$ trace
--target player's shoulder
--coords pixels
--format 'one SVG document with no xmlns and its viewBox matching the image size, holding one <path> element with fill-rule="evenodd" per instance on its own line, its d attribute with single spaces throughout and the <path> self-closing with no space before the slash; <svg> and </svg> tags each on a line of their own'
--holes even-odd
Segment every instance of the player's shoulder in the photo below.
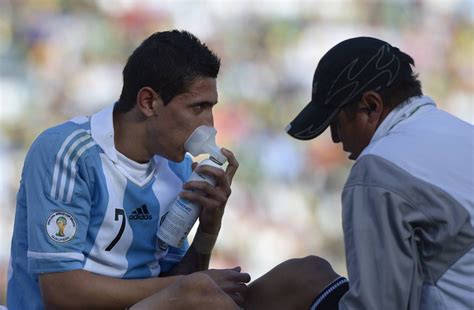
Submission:
<svg viewBox="0 0 474 310">
<path fill-rule="evenodd" d="M 69 120 L 65 122 L 49 128 L 42 132 L 39 137 L 44 137 L 44 139 L 55 139 L 59 141 L 64 141 L 73 136 L 77 135 L 90 134 L 90 117 L 77 117 Z"/>
<path fill-rule="evenodd" d="M 42 154 L 43 156 L 47 154 L 52 155 L 66 152 L 70 153 L 78 147 L 82 147 L 93 141 L 91 135 L 89 117 L 77 117 L 55 126 L 49 128 L 40 133 L 37 138 L 33 142 L 29 153 L 40 155 Z"/>
</svg>

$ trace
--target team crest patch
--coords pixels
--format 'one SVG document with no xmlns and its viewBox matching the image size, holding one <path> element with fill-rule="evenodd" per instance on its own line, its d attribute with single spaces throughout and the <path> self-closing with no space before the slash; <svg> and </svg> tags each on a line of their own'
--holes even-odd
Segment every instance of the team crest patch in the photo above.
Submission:
<svg viewBox="0 0 474 310">
<path fill-rule="evenodd" d="M 56 212 L 51 214 L 48 219 L 46 224 L 46 228 L 49 236 L 53 241 L 62 243 L 70 241 L 75 235 L 77 230 L 77 226 L 76 222 L 73 217 L 69 213 L 63 212 Z"/>
</svg>

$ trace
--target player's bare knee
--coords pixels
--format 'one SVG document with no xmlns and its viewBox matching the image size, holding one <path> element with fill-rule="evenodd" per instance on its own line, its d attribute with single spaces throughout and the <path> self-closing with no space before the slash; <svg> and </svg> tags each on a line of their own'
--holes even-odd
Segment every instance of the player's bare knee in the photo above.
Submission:
<svg viewBox="0 0 474 310">
<path fill-rule="evenodd" d="M 317 256 L 312 255 L 301 259 L 301 267 L 300 272 L 305 274 L 306 276 L 311 277 L 317 276 L 320 277 L 324 275 L 329 277 L 336 273 L 335 272 L 332 267 L 330 263 L 326 260 L 322 258 Z"/>
<path fill-rule="evenodd" d="M 302 260 L 302 264 L 305 270 L 309 270 L 319 272 L 323 270 L 326 271 L 332 271 L 332 267 L 328 261 L 320 257 L 312 255 L 310 255 L 300 259 Z"/>
<path fill-rule="evenodd" d="M 291 283 L 292 287 L 304 287 L 308 286 L 311 287 L 315 281 L 320 282 L 322 279 L 331 278 L 336 274 L 328 261 L 320 257 L 311 255 L 305 257 L 288 260 L 281 265 L 282 270 L 285 275 L 286 283 Z"/>
<path fill-rule="evenodd" d="M 289 270 L 293 273 L 304 274 L 310 272 L 318 272 L 322 270 L 332 270 L 332 268 L 328 261 L 320 257 L 314 255 L 310 255 L 302 258 L 296 258 L 290 259 L 284 262 L 280 266 L 280 268 Z"/>
</svg>

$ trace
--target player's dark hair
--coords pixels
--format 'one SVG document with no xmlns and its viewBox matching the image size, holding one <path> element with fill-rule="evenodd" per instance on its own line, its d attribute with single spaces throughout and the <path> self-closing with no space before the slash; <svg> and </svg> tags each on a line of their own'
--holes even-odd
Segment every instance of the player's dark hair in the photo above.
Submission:
<svg viewBox="0 0 474 310">
<path fill-rule="evenodd" d="M 119 101 L 115 106 L 115 111 L 122 112 L 127 112 L 135 105 L 138 92 L 142 88 L 148 86 L 158 93 L 165 104 L 169 103 L 174 97 L 187 91 L 194 80 L 199 77 L 217 78 L 220 66 L 220 59 L 208 47 L 192 34 L 186 31 L 171 30 L 173 31 L 158 32 L 151 35 L 131 54 L 123 71 L 123 86 Z"/>
</svg>

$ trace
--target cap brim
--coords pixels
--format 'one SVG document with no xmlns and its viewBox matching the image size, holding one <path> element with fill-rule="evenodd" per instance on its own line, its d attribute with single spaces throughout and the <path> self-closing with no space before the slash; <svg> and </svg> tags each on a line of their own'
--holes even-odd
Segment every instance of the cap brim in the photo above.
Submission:
<svg viewBox="0 0 474 310">
<path fill-rule="evenodd" d="M 286 128 L 287 133 L 294 138 L 301 140 L 310 140 L 320 135 L 328 127 L 330 123 L 335 117 L 340 109 L 310 102 L 295 118 Z"/>
</svg>

